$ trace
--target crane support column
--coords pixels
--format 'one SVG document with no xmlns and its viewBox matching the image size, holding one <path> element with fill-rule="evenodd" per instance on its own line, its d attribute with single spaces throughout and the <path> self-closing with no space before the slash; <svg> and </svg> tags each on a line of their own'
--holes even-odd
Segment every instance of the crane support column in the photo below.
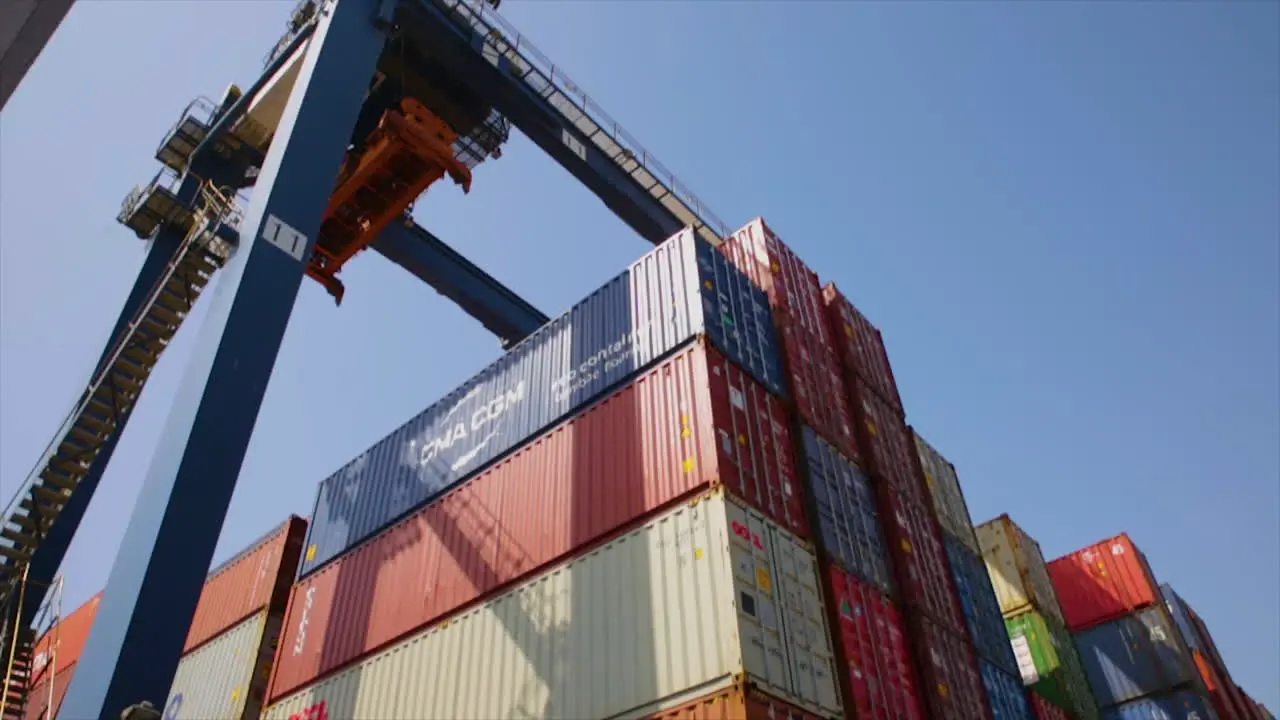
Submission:
<svg viewBox="0 0 1280 720">
<path fill-rule="evenodd" d="M 126 707 L 147 699 L 157 706 L 165 701 L 284 334 L 331 191 L 385 39 L 375 24 L 378 0 L 341 0 L 325 3 L 296 80 L 268 153 L 243 222 L 239 250 L 224 269 L 195 349 L 144 484 L 62 710 L 66 717 L 113 719 Z"/>
</svg>

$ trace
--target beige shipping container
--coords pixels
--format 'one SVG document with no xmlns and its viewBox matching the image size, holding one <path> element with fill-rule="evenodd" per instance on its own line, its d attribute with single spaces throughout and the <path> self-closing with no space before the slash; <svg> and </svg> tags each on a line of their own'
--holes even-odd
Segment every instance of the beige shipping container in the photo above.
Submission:
<svg viewBox="0 0 1280 720">
<path fill-rule="evenodd" d="M 977 527 L 976 533 L 984 560 L 1003 614 L 1007 618 L 1035 609 L 1054 619 L 1060 625 L 1065 625 L 1059 603 L 1038 542 L 1025 533 L 1008 515 L 1004 514 Z"/>
<path fill-rule="evenodd" d="M 405 640 L 272 705 L 263 716 L 269 720 L 288 720 L 296 714 L 347 720 L 501 718 L 591 718 L 634 717 L 660 712 L 746 679 L 768 693 L 826 717 L 842 716 L 835 680 L 831 643 L 813 552 L 805 544 L 758 513 L 716 492 L 670 511 L 603 546 L 593 549 L 490 601 Z"/>
<path fill-rule="evenodd" d="M 166 720 L 256 720 L 260 717 L 282 618 L 278 615 L 270 616 L 264 611 L 251 617 L 183 656 L 179 663 L 163 715 Z"/>
<path fill-rule="evenodd" d="M 912 428 L 912 433 L 926 482 L 931 494 L 936 514 L 940 524 L 949 534 L 958 539 L 977 555 L 981 553 L 959 479 L 954 465 L 940 453 Z"/>
</svg>

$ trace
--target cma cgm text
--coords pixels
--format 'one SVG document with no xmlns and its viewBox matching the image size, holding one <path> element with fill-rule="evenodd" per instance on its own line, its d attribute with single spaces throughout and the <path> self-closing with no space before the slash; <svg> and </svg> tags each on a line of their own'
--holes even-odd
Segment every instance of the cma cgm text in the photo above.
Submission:
<svg viewBox="0 0 1280 720">
<path fill-rule="evenodd" d="M 447 428 L 444 433 L 425 441 L 417 452 L 420 466 L 425 467 L 430 463 L 442 452 L 448 450 L 456 444 L 480 432 L 500 419 L 508 411 L 526 399 L 526 383 L 522 380 L 517 384 L 516 388 L 505 393 L 476 409 L 472 414 L 469 421 L 461 420 L 454 423 Z"/>
</svg>

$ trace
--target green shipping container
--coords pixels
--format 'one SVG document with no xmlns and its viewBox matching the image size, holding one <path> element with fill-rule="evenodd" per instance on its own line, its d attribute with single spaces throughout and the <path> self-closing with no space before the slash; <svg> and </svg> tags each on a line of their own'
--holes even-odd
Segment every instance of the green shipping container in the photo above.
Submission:
<svg viewBox="0 0 1280 720">
<path fill-rule="evenodd" d="M 1035 611 L 1028 611 L 1005 620 L 1006 625 L 1025 684 L 1053 703 L 1068 710 L 1079 720 L 1098 720 L 1100 715 L 1074 644 L 1066 628 Z"/>
</svg>

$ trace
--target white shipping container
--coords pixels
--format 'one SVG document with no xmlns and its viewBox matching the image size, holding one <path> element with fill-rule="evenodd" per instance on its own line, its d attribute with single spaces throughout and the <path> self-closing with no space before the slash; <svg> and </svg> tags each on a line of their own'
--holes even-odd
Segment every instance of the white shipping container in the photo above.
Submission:
<svg viewBox="0 0 1280 720">
<path fill-rule="evenodd" d="M 264 715 L 267 720 L 288 720 L 296 715 L 349 720 L 499 718 L 605 718 L 661 710 L 727 686 L 745 676 L 764 691 L 824 716 L 841 717 L 830 639 L 814 557 L 809 547 L 758 513 L 717 492 L 666 513 L 630 533 L 574 559 L 501 596 L 405 640 L 270 706 Z"/>
<path fill-rule="evenodd" d="M 166 720 L 258 720 L 265 700 L 266 688 L 282 621 L 280 616 L 269 617 L 265 610 L 235 626 L 184 656 L 179 663 L 163 715 Z"/>
<path fill-rule="evenodd" d="M 1038 542 L 1029 536 L 1006 513 L 975 528 L 984 561 L 1003 615 L 1010 617 L 1035 609 L 1051 618 L 1059 625 L 1065 625 L 1061 609 Z"/>
<path fill-rule="evenodd" d="M 972 521 L 954 465 L 941 454 L 913 429 L 912 432 L 926 482 L 931 494 L 936 514 L 943 529 L 961 541 L 976 554 L 981 554 Z"/>
</svg>

